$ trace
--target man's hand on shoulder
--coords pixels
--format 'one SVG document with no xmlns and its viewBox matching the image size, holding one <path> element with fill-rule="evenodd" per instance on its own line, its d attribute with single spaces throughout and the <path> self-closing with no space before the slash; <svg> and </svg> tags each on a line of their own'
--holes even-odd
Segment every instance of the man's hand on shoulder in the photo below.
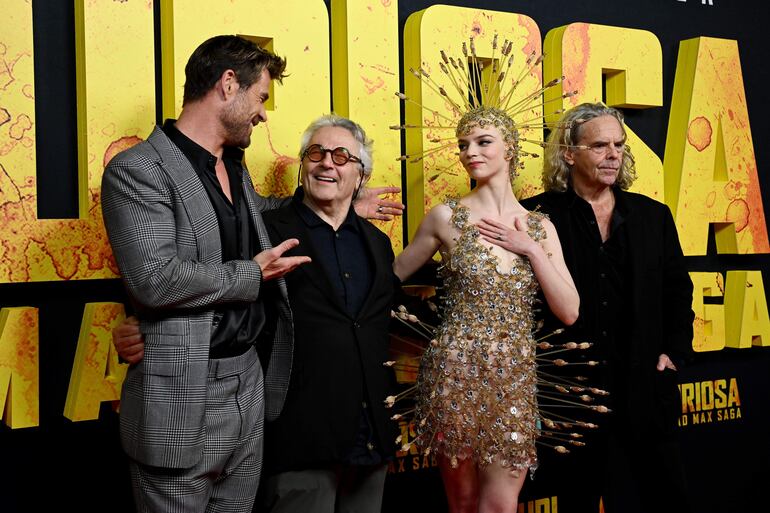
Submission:
<svg viewBox="0 0 770 513">
<path fill-rule="evenodd" d="M 368 219 L 387 220 L 392 220 L 394 216 L 399 216 L 403 214 L 404 206 L 401 202 L 391 201 L 381 196 L 400 193 L 401 188 L 393 186 L 385 186 L 387 187 L 363 188 L 360 192 L 358 198 L 354 200 L 354 209 L 359 216 Z"/>
<path fill-rule="evenodd" d="M 121 360 L 126 363 L 135 364 L 141 361 L 144 355 L 144 341 L 140 331 L 138 319 L 133 316 L 129 316 L 120 324 L 112 330 L 113 344 L 116 349 Z"/>
<path fill-rule="evenodd" d="M 283 257 L 282 255 L 287 251 L 297 246 L 300 242 L 296 239 L 287 239 L 280 244 L 270 249 L 261 252 L 254 257 L 254 261 L 261 267 L 263 281 L 267 281 L 281 277 L 292 271 L 300 265 L 311 262 L 310 257 L 306 256 Z"/>
</svg>

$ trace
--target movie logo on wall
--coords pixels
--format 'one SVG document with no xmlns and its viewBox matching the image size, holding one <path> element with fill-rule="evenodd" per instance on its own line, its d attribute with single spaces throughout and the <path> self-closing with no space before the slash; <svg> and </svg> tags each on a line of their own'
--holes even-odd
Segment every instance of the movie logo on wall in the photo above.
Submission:
<svg viewBox="0 0 770 513">
<path fill-rule="evenodd" d="M 695 382 L 683 383 L 679 385 L 682 403 L 682 410 L 678 423 L 681 428 L 721 422 L 737 421 L 742 418 L 738 379 L 731 377 Z"/>
</svg>

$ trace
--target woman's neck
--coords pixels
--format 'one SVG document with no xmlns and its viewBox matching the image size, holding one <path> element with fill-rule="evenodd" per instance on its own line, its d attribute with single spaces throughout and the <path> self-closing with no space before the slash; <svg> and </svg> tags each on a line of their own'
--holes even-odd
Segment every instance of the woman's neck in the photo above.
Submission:
<svg viewBox="0 0 770 513">
<path fill-rule="evenodd" d="M 499 218 L 503 218 L 520 213 L 523 209 L 513 193 L 510 181 L 507 176 L 504 180 L 491 180 L 478 184 L 476 188 L 464 198 L 464 202 L 470 207 L 476 210 L 482 211 Z"/>
</svg>

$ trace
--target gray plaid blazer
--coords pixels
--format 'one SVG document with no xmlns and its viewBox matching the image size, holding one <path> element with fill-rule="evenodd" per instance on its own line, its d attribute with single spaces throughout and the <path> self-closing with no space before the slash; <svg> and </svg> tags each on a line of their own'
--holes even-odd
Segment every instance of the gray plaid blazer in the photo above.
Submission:
<svg viewBox="0 0 770 513">
<path fill-rule="evenodd" d="M 120 421 L 122 443 L 129 456 L 143 464 L 171 468 L 185 468 L 194 465 L 201 458 L 206 428 L 204 422 L 210 341 L 214 305 L 231 301 L 252 301 L 260 295 L 261 269 L 255 261 L 233 261 L 222 263 L 220 234 L 214 209 L 203 186 L 190 163 L 157 126 L 147 140 L 117 155 L 106 167 L 102 183 L 102 204 L 104 220 L 115 257 L 127 289 L 137 309 L 145 342 L 144 359 L 129 370 L 122 388 Z M 265 411 L 268 421 L 276 418 L 282 409 L 291 370 L 293 350 L 293 324 L 284 280 L 280 278 L 275 296 L 277 319 L 272 348 L 265 376 Z M 256 194 L 246 168 L 242 171 L 244 193 L 262 249 L 272 247 L 259 212 L 280 206 L 280 200 L 263 198 Z"/>
</svg>

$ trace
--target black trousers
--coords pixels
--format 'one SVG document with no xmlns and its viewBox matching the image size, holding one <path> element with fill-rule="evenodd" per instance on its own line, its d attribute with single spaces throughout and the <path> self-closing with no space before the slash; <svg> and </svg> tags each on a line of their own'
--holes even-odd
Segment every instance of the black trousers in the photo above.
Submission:
<svg viewBox="0 0 770 513">
<path fill-rule="evenodd" d="M 678 439 L 673 436 L 656 440 L 634 441 L 620 432 L 602 430 L 587 436 L 585 447 L 573 449 L 569 455 L 542 454 L 540 468 L 535 477 L 536 484 L 558 496 L 559 513 L 598 513 L 601 499 L 606 513 L 691 513 L 691 509 Z"/>
</svg>

